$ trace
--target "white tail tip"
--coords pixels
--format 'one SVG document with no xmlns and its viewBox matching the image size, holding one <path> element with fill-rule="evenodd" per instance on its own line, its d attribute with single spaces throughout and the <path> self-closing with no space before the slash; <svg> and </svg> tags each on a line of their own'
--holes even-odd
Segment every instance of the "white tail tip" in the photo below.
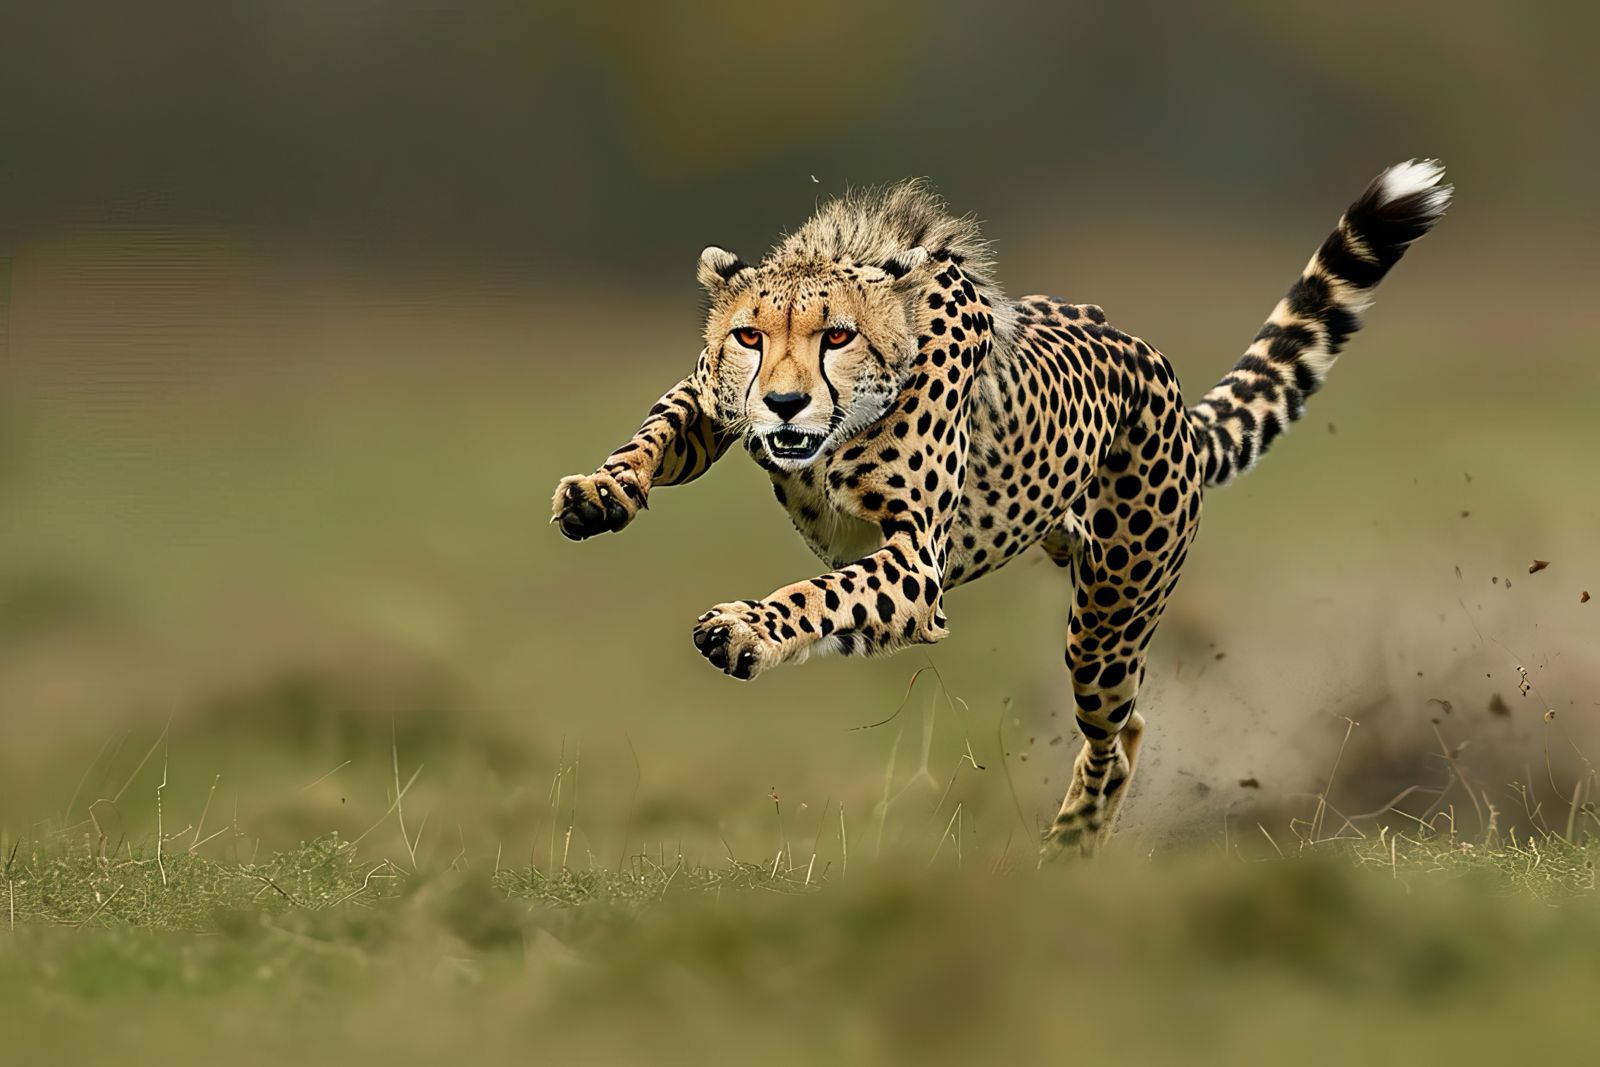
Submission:
<svg viewBox="0 0 1600 1067">
<path fill-rule="evenodd" d="M 1417 194 L 1425 194 L 1424 203 L 1426 210 L 1433 215 L 1441 214 L 1449 204 L 1453 190 L 1451 186 L 1441 184 L 1445 174 L 1443 165 L 1437 160 L 1419 160 L 1414 159 L 1389 167 L 1380 177 L 1382 203 L 1388 203 Z"/>
</svg>

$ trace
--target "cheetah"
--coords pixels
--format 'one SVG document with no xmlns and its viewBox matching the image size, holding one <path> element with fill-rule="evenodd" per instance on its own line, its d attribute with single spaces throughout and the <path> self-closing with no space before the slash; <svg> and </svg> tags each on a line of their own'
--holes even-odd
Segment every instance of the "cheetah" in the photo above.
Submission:
<svg viewBox="0 0 1600 1067">
<path fill-rule="evenodd" d="M 1146 721 L 1138 705 L 1149 645 L 1196 534 L 1203 492 L 1244 474 L 1306 408 L 1387 272 L 1445 212 L 1453 193 L 1437 160 L 1411 160 L 1385 169 L 1347 209 L 1232 369 L 1192 407 L 1186 407 L 1172 365 L 1155 347 L 1110 325 L 1101 307 L 1038 296 L 1009 299 L 996 281 L 991 252 L 973 217 L 955 217 L 922 181 L 833 198 L 755 265 L 715 245 L 702 251 L 696 273 L 709 298 L 702 349 L 691 374 L 661 396 L 637 432 L 592 474 L 563 478 L 555 491 L 552 522 L 573 541 L 622 529 L 634 520 L 654 488 L 692 482 L 738 442 L 769 475 L 774 494 L 807 544 L 832 570 L 753 599 L 716 604 L 693 625 L 693 645 L 712 666 L 739 680 L 819 652 L 875 656 L 947 636 L 947 591 L 993 572 L 1035 545 L 1072 574 L 1075 593 L 1064 645 L 1077 725 L 1084 738 L 1061 809 L 1043 836 L 1042 854 L 1094 853 L 1108 841 L 1136 766 Z"/>
</svg>

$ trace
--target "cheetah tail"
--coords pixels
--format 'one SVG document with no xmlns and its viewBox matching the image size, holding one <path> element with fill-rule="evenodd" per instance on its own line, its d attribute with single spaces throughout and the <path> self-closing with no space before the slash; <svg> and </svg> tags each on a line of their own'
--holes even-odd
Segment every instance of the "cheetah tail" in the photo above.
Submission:
<svg viewBox="0 0 1600 1067">
<path fill-rule="evenodd" d="M 1429 231 L 1450 204 L 1452 187 L 1443 183 L 1444 169 L 1437 160 L 1412 160 L 1387 168 L 1346 211 L 1238 362 L 1188 413 L 1204 460 L 1204 483 L 1220 487 L 1251 468 L 1288 424 L 1303 416 L 1305 399 L 1318 389 L 1348 337 L 1361 326 L 1360 315 L 1370 306 L 1374 289 L 1411 243 Z"/>
</svg>

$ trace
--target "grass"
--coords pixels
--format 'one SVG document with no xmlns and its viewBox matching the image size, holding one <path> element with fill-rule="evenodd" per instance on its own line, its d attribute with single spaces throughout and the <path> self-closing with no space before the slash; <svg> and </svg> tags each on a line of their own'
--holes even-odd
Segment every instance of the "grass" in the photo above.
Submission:
<svg viewBox="0 0 1600 1067">
<path fill-rule="evenodd" d="M 168 833 L 161 800 L 171 776 L 166 730 L 145 750 L 128 782 L 72 826 L 39 829 L 3 848 L 0 1002 L 11 1006 L 0 1032 L 8 1046 L 79 1055 L 77 1019 L 108 1035 L 148 1034 L 153 1015 L 180 1062 L 214 1058 L 221 1042 L 244 1040 L 269 1063 L 280 1036 L 261 1032 L 264 1014 L 304 1036 L 282 1055 L 408 1063 L 454 1046 L 513 1056 L 521 1034 L 566 1057 L 649 1061 L 691 1039 L 695 1061 L 958 1060 L 1001 1052 L 1037 1059 L 1066 1039 L 1078 1050 L 1151 1062 L 1252 1060 L 1322 1024 L 1324 1033 L 1296 1061 L 1335 1062 L 1366 1044 L 1494 1063 L 1509 1035 L 1526 1051 L 1592 1039 L 1579 1006 L 1600 994 L 1600 849 L 1584 787 L 1574 790 L 1569 832 L 1509 833 L 1443 802 L 1452 787 L 1478 812 L 1493 801 L 1458 769 L 1421 818 L 1393 808 L 1365 831 L 1332 803 L 1352 723 L 1322 790 L 1272 832 L 1191 840 L 1185 847 L 1148 851 L 1129 835 L 1101 863 L 1036 866 L 1030 837 L 986 832 L 994 809 L 949 802 L 963 768 L 983 769 L 967 737 L 947 783 L 930 771 L 929 746 L 909 776 L 892 748 L 870 853 L 859 840 L 852 868 L 844 808 L 826 803 L 801 826 L 774 793 L 764 860 L 697 861 L 659 841 L 604 865 L 589 850 L 580 861 L 579 751 L 561 752 L 551 781 L 545 862 L 509 863 L 462 846 L 442 862 L 419 848 L 427 821 L 407 823 L 406 800 L 421 771 L 407 772 L 391 730 L 386 804 L 378 821 L 353 839 L 331 832 L 268 854 L 239 829 L 239 813 L 207 834 L 215 787 L 194 820 Z M 121 802 L 144 773 L 156 810 L 154 835 L 112 837 L 97 807 Z M 901 816 L 883 842 L 891 809 L 922 807 L 921 821 Z M 1485 1019 L 1507 1011 L 1525 1021 L 1483 1029 Z M 222 1028 L 177 1025 L 188 1017 L 228 1020 Z"/>
<path fill-rule="evenodd" d="M 412 870 L 405 853 L 385 859 L 332 834 L 249 862 L 105 843 L 78 831 L 14 843 L 5 869 L 0 984 L 7 1046 L 71 1053 L 79 1044 L 74 1020 L 93 1024 L 99 1041 L 165 1034 L 182 1062 L 217 1053 L 220 1041 L 248 1038 L 262 1056 L 274 1046 L 259 1016 L 307 1034 L 297 1055 L 404 1063 L 441 1044 L 511 1055 L 520 1039 L 564 1055 L 636 1061 L 745 1059 L 755 1050 L 778 1063 L 832 1058 L 947 1060 L 1002 1050 L 1038 1057 L 1065 1039 L 1076 1053 L 1117 1052 L 1148 1063 L 1264 1055 L 1274 1040 L 1305 1042 L 1298 1062 L 1325 1062 L 1358 1046 L 1448 1050 L 1465 1062 L 1490 1062 L 1484 1021 L 1509 1012 L 1527 1013 L 1518 1024 L 1496 1024 L 1530 1054 L 1593 1038 L 1582 1006 L 1600 994 L 1600 895 L 1595 878 L 1600 846 L 1552 837 L 1482 846 L 1441 835 L 1384 831 L 1373 837 L 1301 842 L 1281 855 L 1253 856 L 1209 846 L 1152 858 L 1117 849 L 1104 863 L 1036 868 L 1021 850 L 964 864 L 912 862 L 906 850 L 819 878 L 809 861 L 695 863 L 636 852 L 618 869 L 496 867 L 459 855 L 441 868 Z M 417 1034 L 415 1047 L 395 1047 L 398 1033 Z M 1321 1020 L 1318 1038 L 1292 1031 Z"/>
</svg>

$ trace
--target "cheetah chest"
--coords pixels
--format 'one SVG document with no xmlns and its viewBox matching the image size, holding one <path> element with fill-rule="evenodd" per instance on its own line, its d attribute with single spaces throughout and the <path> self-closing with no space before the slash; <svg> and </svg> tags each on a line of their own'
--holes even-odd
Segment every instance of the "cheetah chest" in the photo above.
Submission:
<svg viewBox="0 0 1600 1067">
<path fill-rule="evenodd" d="M 830 566 L 841 566 L 869 554 L 882 546 L 884 536 L 877 525 L 860 519 L 839 509 L 822 486 L 823 478 L 773 473 L 774 494 L 785 507 L 795 527 L 815 555 Z"/>
</svg>

